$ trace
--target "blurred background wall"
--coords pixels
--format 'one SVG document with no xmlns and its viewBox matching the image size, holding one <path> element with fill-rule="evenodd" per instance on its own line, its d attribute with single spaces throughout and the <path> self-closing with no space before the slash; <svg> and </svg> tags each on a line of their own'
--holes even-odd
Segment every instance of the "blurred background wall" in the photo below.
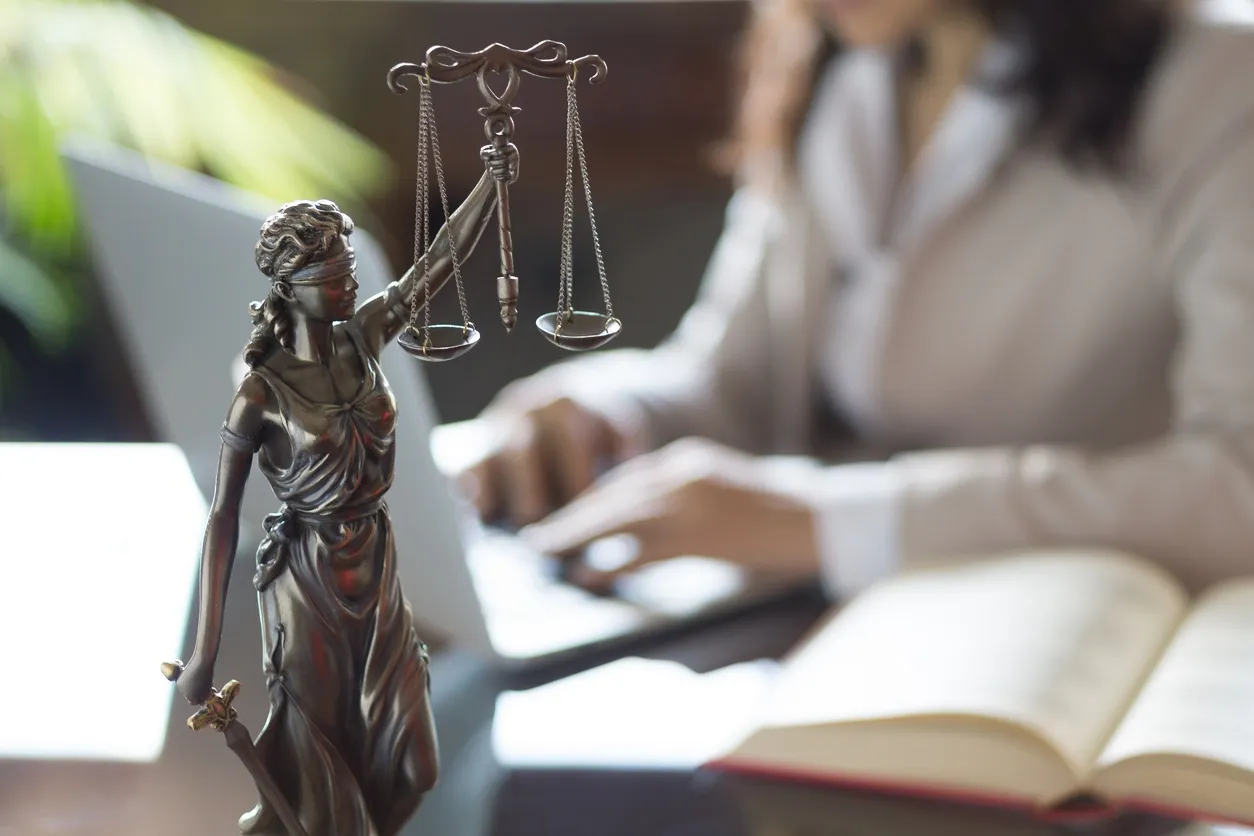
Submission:
<svg viewBox="0 0 1254 836">
<path fill-rule="evenodd" d="M 358 222 L 382 241 L 399 275 L 412 258 L 417 96 L 391 94 L 384 80 L 389 67 L 403 61 L 419 62 L 431 44 L 472 51 L 495 41 L 522 48 L 546 38 L 564 41 L 573 55 L 598 52 L 610 66 L 606 84 L 578 88 L 595 210 L 615 307 L 626 326 L 616 345 L 653 345 L 673 328 L 692 297 L 719 230 L 731 183 L 711 165 L 710 154 L 730 125 L 735 49 L 746 9 L 742 3 L 717 0 L 634 2 L 482 2 L 401 0 L 153 0 L 149 4 L 193 29 L 242 48 L 273 65 L 276 78 L 377 146 L 393 164 L 388 183 L 373 196 Z M 565 156 L 565 103 L 563 83 L 527 78 L 521 88 L 515 140 L 522 157 L 521 177 L 511 190 L 517 272 L 521 279 L 520 325 L 508 336 L 497 319 L 494 280 L 498 268 L 494 229 L 489 232 L 464 273 L 472 315 L 485 337 L 473 353 L 455 363 L 424 365 L 444 419 L 457 420 L 476 414 L 504 383 L 566 356 L 543 340 L 530 323 L 556 305 Z M 0 393 L 0 431 L 11 437 L 141 439 L 147 433 L 142 409 L 127 388 L 125 364 L 114 355 L 107 322 L 94 313 L 85 282 L 86 315 L 67 348 L 54 356 L 32 345 L 11 313 L 0 308 L 0 338 L 8 345 L 9 370 Z M 478 92 L 469 81 L 433 91 L 451 203 L 456 204 L 483 171 L 477 150 L 484 142 Z M 581 198 L 576 198 L 576 301 L 586 307 L 601 308 L 590 236 Z M 450 322 L 460 318 L 452 292 L 437 299 L 432 318 Z M 180 89 L 192 101 L 198 96 L 197 77 L 187 72 Z M 243 345 L 250 325 L 242 314 L 238 337 Z M 291 193 L 282 199 L 337 196 Z M 258 299 L 264 291 L 264 278 L 258 273 Z"/>
</svg>

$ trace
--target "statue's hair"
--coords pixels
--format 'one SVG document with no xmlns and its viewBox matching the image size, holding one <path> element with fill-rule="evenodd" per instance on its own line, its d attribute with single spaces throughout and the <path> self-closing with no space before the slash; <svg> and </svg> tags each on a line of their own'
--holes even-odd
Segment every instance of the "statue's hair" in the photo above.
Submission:
<svg viewBox="0 0 1254 836">
<path fill-rule="evenodd" d="M 289 351 L 293 348 L 292 324 L 286 301 L 278 293 L 278 286 L 289 281 L 294 273 L 304 267 L 329 258 L 331 248 L 341 235 L 350 235 L 354 228 L 353 221 L 330 200 L 309 201 L 303 200 L 285 204 L 262 224 L 255 254 L 257 266 L 272 282 L 264 300 L 250 304 L 254 328 L 244 352 L 245 362 L 251 367 L 260 363 L 276 344 Z"/>
</svg>

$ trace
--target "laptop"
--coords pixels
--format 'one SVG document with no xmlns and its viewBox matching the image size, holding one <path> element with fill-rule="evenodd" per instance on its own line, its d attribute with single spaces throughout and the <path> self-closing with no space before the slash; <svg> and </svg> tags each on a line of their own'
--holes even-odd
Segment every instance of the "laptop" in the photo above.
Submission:
<svg viewBox="0 0 1254 836">
<path fill-rule="evenodd" d="M 613 595 L 593 594 L 562 581 L 558 561 L 534 552 L 508 531 L 483 525 L 440 463 L 453 461 L 481 441 L 474 422 L 441 426 L 420 362 L 394 347 L 385 352 L 381 362 L 398 403 L 396 476 L 387 498 L 398 543 L 398 573 L 417 620 L 456 644 L 505 668 L 524 668 L 683 626 L 784 595 L 797 588 L 751 578 L 731 564 L 699 557 L 683 558 L 648 567 L 621 582 Z M 140 392 L 160 438 L 183 449 L 203 496 L 212 497 L 220 442 L 219 433 L 230 399 L 244 370 L 241 352 L 252 327 L 246 306 L 266 293 L 267 281 L 252 261 L 260 224 L 277 206 L 203 175 L 148 160 L 112 146 L 75 141 L 62 148 L 91 246 L 101 296 L 116 325 Z M 361 299 L 383 289 L 397 275 L 375 240 L 360 227 L 352 234 Z M 261 537 L 260 520 L 280 504 L 255 466 L 243 503 L 239 556 L 247 557 Z M 601 559 L 612 560 L 613 542 L 598 544 Z"/>
</svg>

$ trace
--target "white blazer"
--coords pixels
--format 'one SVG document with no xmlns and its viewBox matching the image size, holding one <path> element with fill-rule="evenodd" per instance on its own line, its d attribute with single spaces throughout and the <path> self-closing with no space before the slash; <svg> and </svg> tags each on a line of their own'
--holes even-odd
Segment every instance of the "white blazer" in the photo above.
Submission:
<svg viewBox="0 0 1254 836">
<path fill-rule="evenodd" d="M 574 396 L 635 422 L 647 447 L 695 434 L 761 454 L 776 485 L 806 498 L 816 512 L 825 576 L 834 590 L 847 595 L 893 570 L 1023 548 L 1079 545 L 1121 548 L 1158 560 L 1193 588 L 1254 570 L 1254 28 L 1238 4 L 1216 3 L 1181 23 L 1146 92 L 1134 139 L 1143 169 L 1128 183 L 1077 174 L 1051 153 L 1014 142 L 1019 107 L 969 87 L 956 98 L 888 216 L 885 199 L 893 180 L 891 78 L 883 55 L 846 54 L 819 85 L 801 146 L 798 181 L 777 195 L 740 188 L 696 299 L 674 334 L 654 350 L 617 349 L 559 364 L 544 372 Z M 856 431 L 840 433 L 821 418 L 829 407 Z M 996 47 L 987 60 L 1008 60 Z"/>
</svg>

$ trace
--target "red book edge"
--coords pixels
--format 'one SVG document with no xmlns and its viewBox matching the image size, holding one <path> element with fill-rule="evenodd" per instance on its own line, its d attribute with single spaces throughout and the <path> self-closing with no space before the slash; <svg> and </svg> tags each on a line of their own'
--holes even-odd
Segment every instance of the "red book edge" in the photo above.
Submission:
<svg viewBox="0 0 1254 836">
<path fill-rule="evenodd" d="M 1201 822 L 1210 824 L 1254 827 L 1254 820 L 1235 819 L 1200 810 L 1180 808 L 1145 798 L 1127 798 L 1116 804 L 1087 799 L 1052 807 L 1043 807 L 1021 798 L 939 785 L 884 781 L 853 775 L 795 767 L 788 767 L 725 757 L 706 762 L 700 769 L 794 783 L 828 786 L 886 796 L 897 796 L 1018 812 L 1047 823 L 1081 823 L 1098 822 L 1116 817 L 1124 813 L 1144 813 L 1176 820 Z"/>
</svg>

